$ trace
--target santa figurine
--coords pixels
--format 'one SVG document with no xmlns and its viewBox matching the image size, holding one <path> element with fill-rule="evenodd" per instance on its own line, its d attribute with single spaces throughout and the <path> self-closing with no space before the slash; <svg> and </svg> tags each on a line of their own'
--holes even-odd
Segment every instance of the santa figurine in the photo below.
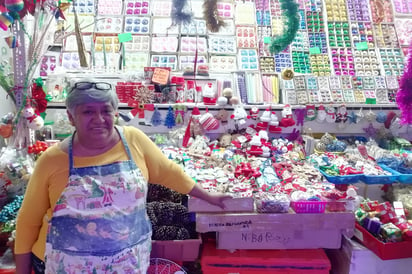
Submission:
<svg viewBox="0 0 412 274">
<path fill-rule="evenodd" d="M 271 120 L 271 111 L 268 109 L 267 108 L 259 118 L 260 122 L 257 123 L 256 128 L 258 130 L 267 130 L 268 125 L 270 120 Z"/>
<path fill-rule="evenodd" d="M 279 123 L 278 118 L 275 112 L 273 111 L 271 114 L 271 119 L 269 123 L 269 127 L 268 129 L 270 133 L 281 133 L 282 129 L 279 127 Z"/>
<path fill-rule="evenodd" d="M 336 115 L 336 123 L 345 123 L 347 121 L 348 115 L 346 106 L 343 104 L 338 107 Z"/>
<path fill-rule="evenodd" d="M 250 148 L 248 151 L 249 154 L 251 155 L 258 156 L 262 154 L 263 152 L 262 148 L 260 147 L 262 146 L 261 139 L 259 135 L 260 134 L 255 134 L 257 135 L 254 135 L 249 143 L 250 147 Z"/>
<path fill-rule="evenodd" d="M 255 106 L 253 106 L 249 111 L 250 117 L 254 120 L 256 120 L 258 117 L 259 112 L 259 108 L 258 108 Z"/>
<path fill-rule="evenodd" d="M 326 111 L 324 106 L 322 105 L 321 104 L 318 108 L 317 113 L 316 121 L 320 123 L 324 122 L 326 118 Z"/>
<path fill-rule="evenodd" d="M 293 114 L 291 106 L 288 104 L 286 104 L 283 109 L 281 113 L 282 114 L 282 118 L 279 124 L 282 127 L 289 127 L 295 125 L 295 122 L 293 118 Z"/>
</svg>

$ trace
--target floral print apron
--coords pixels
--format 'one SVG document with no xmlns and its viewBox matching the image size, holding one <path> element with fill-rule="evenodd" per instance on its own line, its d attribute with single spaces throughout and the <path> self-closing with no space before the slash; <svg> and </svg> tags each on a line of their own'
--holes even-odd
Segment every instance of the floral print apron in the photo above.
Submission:
<svg viewBox="0 0 412 274">
<path fill-rule="evenodd" d="M 128 160 L 100 166 L 94 166 L 78 168 L 74 167 L 72 148 L 73 136 L 69 146 L 69 160 L 70 166 L 68 183 L 57 202 L 53 212 L 53 216 L 49 222 L 45 258 L 46 268 L 45 273 L 138 273 L 145 274 L 149 265 L 151 246 L 151 224 L 146 212 L 147 182 L 134 162 L 121 128 L 118 131 L 128 156 Z"/>
</svg>

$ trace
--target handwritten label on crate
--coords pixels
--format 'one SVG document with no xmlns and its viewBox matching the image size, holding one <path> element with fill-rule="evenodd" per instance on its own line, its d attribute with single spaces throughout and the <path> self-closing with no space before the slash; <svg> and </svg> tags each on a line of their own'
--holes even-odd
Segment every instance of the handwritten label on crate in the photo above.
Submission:
<svg viewBox="0 0 412 274">
<path fill-rule="evenodd" d="M 250 220 L 243 220 L 245 221 L 231 222 L 223 222 L 209 223 L 209 228 L 225 227 L 236 228 L 248 228 L 252 225 L 252 221 Z"/>
<path fill-rule="evenodd" d="M 258 232 L 254 231 L 256 232 L 243 232 L 241 233 L 241 237 L 239 240 L 245 243 L 261 244 L 274 243 L 278 243 L 285 244 L 289 242 L 292 238 L 293 237 L 292 233 L 285 231 L 268 231 Z"/>
</svg>

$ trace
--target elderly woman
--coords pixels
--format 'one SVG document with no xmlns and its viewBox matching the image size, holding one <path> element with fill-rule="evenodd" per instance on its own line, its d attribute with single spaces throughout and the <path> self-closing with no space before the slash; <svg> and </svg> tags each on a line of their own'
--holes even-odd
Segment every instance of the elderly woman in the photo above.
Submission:
<svg viewBox="0 0 412 274">
<path fill-rule="evenodd" d="M 28 185 L 23 203 L 18 215 L 15 246 L 17 274 L 31 273 L 32 267 L 36 273 L 84 273 L 146 273 L 149 264 L 151 245 L 151 225 L 145 210 L 148 181 L 168 187 L 182 193 L 186 193 L 205 200 L 212 204 L 223 206 L 223 201 L 230 197 L 222 194 L 211 194 L 201 188 L 176 164 L 165 157 L 155 144 L 139 129 L 131 127 L 118 127 L 114 125 L 115 117 L 118 105 L 118 99 L 110 84 L 102 82 L 77 82 L 67 96 L 66 103 L 68 117 L 75 130 L 73 135 L 60 143 L 49 148 L 38 160 Z"/>
</svg>

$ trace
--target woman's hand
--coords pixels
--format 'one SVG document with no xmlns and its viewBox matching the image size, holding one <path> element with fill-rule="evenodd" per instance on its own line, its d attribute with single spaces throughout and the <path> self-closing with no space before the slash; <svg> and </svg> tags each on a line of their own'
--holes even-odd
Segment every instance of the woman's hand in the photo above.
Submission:
<svg viewBox="0 0 412 274">
<path fill-rule="evenodd" d="M 223 209 L 225 208 L 225 206 L 224 201 L 233 198 L 231 195 L 222 193 L 211 193 L 205 190 L 200 186 L 199 185 L 195 185 L 191 191 L 188 193 L 192 196 L 204 200 L 213 205 L 215 205 Z"/>
</svg>

